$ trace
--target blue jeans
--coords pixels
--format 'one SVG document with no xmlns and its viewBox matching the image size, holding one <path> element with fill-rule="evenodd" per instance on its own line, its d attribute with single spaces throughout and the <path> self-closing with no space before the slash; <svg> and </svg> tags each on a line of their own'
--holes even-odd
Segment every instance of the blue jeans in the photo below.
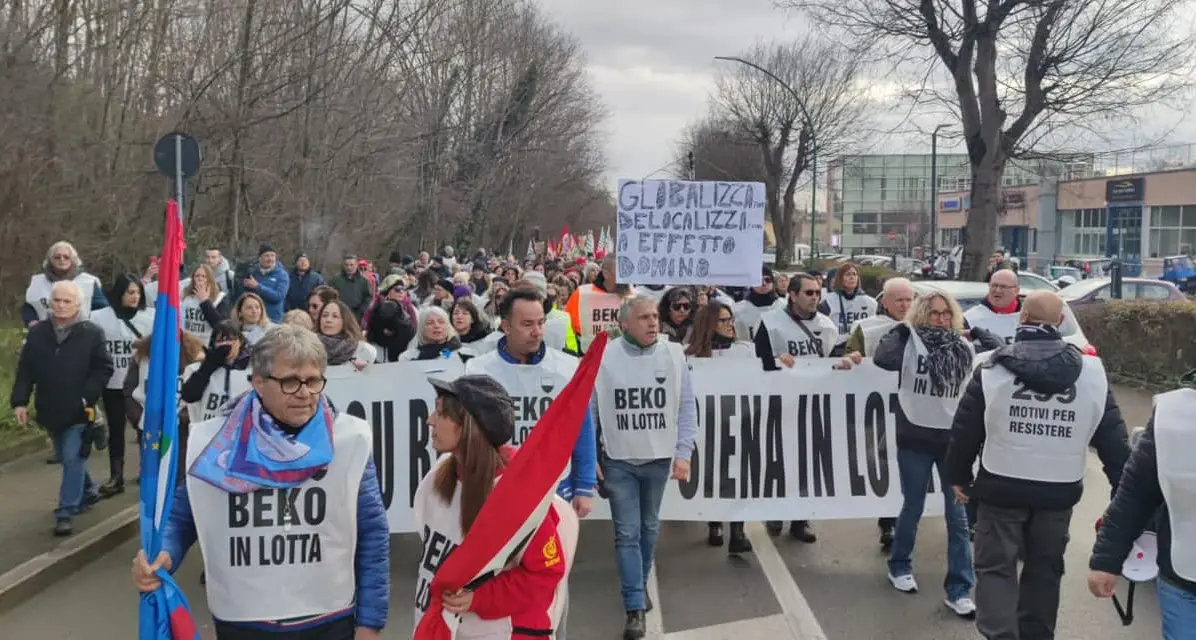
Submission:
<svg viewBox="0 0 1196 640">
<path fill-rule="evenodd" d="M 76 424 L 60 432 L 52 432 L 51 435 L 55 456 L 60 460 L 63 467 L 63 473 L 60 489 L 58 507 L 55 511 L 55 518 L 68 518 L 78 514 L 84 497 L 96 494 L 98 489 L 87 470 L 87 460 L 81 456 L 82 436 L 85 428 L 84 424 Z"/>
<path fill-rule="evenodd" d="M 913 574 L 912 559 L 919 521 L 922 515 L 928 490 L 932 465 L 938 469 L 945 505 L 945 519 L 947 528 L 948 568 L 944 583 L 947 599 L 954 600 L 968 595 L 975 582 L 965 506 L 955 504 L 953 492 L 943 474 L 942 465 L 945 454 L 937 457 L 918 450 L 899 447 L 897 451 L 898 470 L 904 501 L 896 524 L 890 558 L 888 564 L 890 574 L 894 576 Z"/>
<path fill-rule="evenodd" d="M 646 607 L 645 591 L 647 579 L 652 566 L 655 547 L 659 533 L 659 514 L 664 490 L 670 477 L 672 460 L 668 459 L 656 460 L 640 465 L 609 459 L 602 462 L 604 484 L 608 497 L 614 529 L 615 553 L 625 611 L 643 611 Z"/>
<path fill-rule="evenodd" d="M 1196 595 L 1171 584 L 1161 577 L 1157 581 L 1158 597 L 1162 620 L 1162 633 L 1163 640 L 1183 640 L 1191 637 L 1192 629 L 1196 627 Z"/>
</svg>

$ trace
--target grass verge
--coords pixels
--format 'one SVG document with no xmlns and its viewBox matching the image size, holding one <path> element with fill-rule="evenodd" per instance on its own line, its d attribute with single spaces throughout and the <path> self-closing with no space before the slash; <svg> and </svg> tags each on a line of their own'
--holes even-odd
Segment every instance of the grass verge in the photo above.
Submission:
<svg viewBox="0 0 1196 640">
<path fill-rule="evenodd" d="M 42 433 L 35 425 L 22 426 L 15 420 L 9 398 L 16 373 L 18 358 L 23 339 L 24 331 L 20 328 L 0 327 L 0 393 L 4 394 L 0 400 L 0 451 L 16 446 L 22 446 Z"/>
</svg>

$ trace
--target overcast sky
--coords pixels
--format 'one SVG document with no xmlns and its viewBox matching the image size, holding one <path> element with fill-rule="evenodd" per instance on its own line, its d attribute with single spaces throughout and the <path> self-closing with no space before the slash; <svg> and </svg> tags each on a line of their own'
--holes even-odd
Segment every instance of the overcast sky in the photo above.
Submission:
<svg viewBox="0 0 1196 640">
<path fill-rule="evenodd" d="M 708 111 L 707 102 L 716 68 L 730 63 L 711 60 L 716 55 L 736 55 L 760 40 L 799 38 L 805 29 L 801 17 L 775 9 L 771 0 L 539 0 L 555 21 L 579 39 L 587 57 L 590 76 L 610 115 L 607 124 L 607 180 L 612 189 L 617 178 L 639 178 L 654 174 L 664 176 L 673 157 L 676 142 L 685 126 Z M 882 114 L 874 126 L 897 133 L 872 136 L 863 152 L 929 153 L 929 137 L 915 130 L 932 128 L 941 117 L 925 113 L 907 122 L 904 111 L 895 109 L 892 114 Z M 1129 130 L 1115 137 L 1112 143 L 1098 142 L 1100 149 L 1134 146 L 1183 120 L 1175 113 L 1147 114 L 1146 132 Z M 1186 125 L 1167 137 L 1170 142 L 1196 142 L 1196 125 Z M 940 152 L 961 151 L 956 143 L 940 140 Z"/>
</svg>

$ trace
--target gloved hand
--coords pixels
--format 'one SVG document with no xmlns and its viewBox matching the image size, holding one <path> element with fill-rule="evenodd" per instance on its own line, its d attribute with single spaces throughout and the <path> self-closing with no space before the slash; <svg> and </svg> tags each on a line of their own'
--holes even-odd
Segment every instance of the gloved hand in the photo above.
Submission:
<svg viewBox="0 0 1196 640">
<path fill-rule="evenodd" d="M 225 364 L 231 352 L 231 345 L 219 345 L 207 349 L 205 353 L 205 358 L 202 366 L 210 371 L 217 369 Z"/>
</svg>

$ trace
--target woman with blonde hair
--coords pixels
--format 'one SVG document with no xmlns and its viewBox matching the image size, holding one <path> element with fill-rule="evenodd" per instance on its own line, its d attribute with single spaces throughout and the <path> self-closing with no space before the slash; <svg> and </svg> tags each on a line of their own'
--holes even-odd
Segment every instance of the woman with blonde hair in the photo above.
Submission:
<svg viewBox="0 0 1196 640">
<path fill-rule="evenodd" d="M 439 306 L 420 307 L 416 337 L 409 348 L 399 356 L 399 361 L 428 360 L 450 357 L 461 348 L 461 341 L 450 320 L 448 312 Z"/>
<path fill-rule="evenodd" d="M 966 513 L 963 504 L 957 504 L 943 470 L 954 412 L 976 359 L 972 340 L 978 341 L 985 350 L 999 348 L 1004 343 L 995 334 L 978 328 L 965 331 L 963 314 L 957 301 L 949 294 L 935 290 L 916 298 L 903 323 L 894 326 L 877 344 L 872 361 L 882 369 L 900 372 L 896 418 L 897 461 L 903 504 L 896 523 L 888 566 L 888 579 L 897 590 L 907 593 L 917 592 L 917 583 L 913 575 L 912 558 L 918 524 L 922 515 L 932 468 L 937 468 L 944 502 L 948 549 L 945 604 L 958 616 L 968 618 L 975 615 L 975 605 L 969 594 L 975 582 Z"/>
<path fill-rule="evenodd" d="M 208 265 L 202 263 L 193 270 L 189 283 L 183 290 L 183 297 L 180 303 L 180 313 L 183 329 L 200 340 L 202 344 L 208 344 L 214 328 L 227 318 L 229 313 L 229 303 L 226 295 L 217 284 L 214 273 Z"/>
<path fill-rule="evenodd" d="M 311 317 L 307 311 L 302 309 L 292 309 L 284 314 L 281 324 L 287 324 L 299 326 L 312 331 L 316 330 Z"/>
<path fill-rule="evenodd" d="M 261 339 L 265 332 L 272 324 L 267 314 L 264 301 L 258 294 L 251 292 L 245 292 L 239 297 L 234 306 L 233 315 L 234 324 L 244 335 L 247 345 L 251 346 Z"/>
</svg>

